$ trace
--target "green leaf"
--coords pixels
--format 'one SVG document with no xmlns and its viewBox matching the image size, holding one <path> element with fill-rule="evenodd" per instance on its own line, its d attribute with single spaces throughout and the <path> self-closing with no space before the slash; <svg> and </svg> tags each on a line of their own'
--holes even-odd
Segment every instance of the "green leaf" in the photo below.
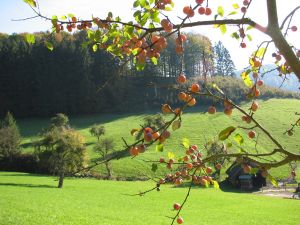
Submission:
<svg viewBox="0 0 300 225">
<path fill-rule="evenodd" d="M 188 138 L 183 138 L 182 140 L 182 144 L 185 148 L 189 148 L 190 146 L 190 142 Z"/>
<path fill-rule="evenodd" d="M 27 42 L 27 43 L 32 44 L 36 43 L 35 42 L 35 36 L 32 34 L 27 34 L 26 33 L 25 38 Z"/>
<path fill-rule="evenodd" d="M 108 15 L 108 17 L 113 18 L 113 16 L 112 12 L 109 12 Z"/>
<path fill-rule="evenodd" d="M 227 30 L 227 28 L 225 24 L 221 24 L 223 25 L 220 25 L 220 31 L 223 33 L 221 34 L 225 34 Z"/>
<path fill-rule="evenodd" d="M 228 16 L 237 14 L 237 11 L 233 11 L 229 13 Z"/>
<path fill-rule="evenodd" d="M 236 3 L 232 5 L 234 9 L 239 9 L 239 5 Z"/>
<path fill-rule="evenodd" d="M 36 1 L 34 0 L 23 0 L 24 2 L 28 4 L 32 7 L 36 7 Z"/>
<path fill-rule="evenodd" d="M 139 0 L 139 3 L 142 8 L 143 8 L 147 5 L 147 1 L 145 0 Z"/>
<path fill-rule="evenodd" d="M 226 147 L 229 148 L 233 146 L 234 145 L 230 142 L 226 144 Z"/>
<path fill-rule="evenodd" d="M 172 130 L 174 131 L 180 128 L 181 127 L 181 123 L 180 120 L 177 120 L 173 122 L 172 126 Z"/>
<path fill-rule="evenodd" d="M 170 159 L 174 159 L 175 158 L 175 154 L 172 152 L 168 152 L 168 158 Z"/>
<path fill-rule="evenodd" d="M 151 171 L 156 172 L 158 168 L 157 164 L 153 163 L 151 167 Z"/>
<path fill-rule="evenodd" d="M 97 44 L 94 44 L 92 47 L 93 51 L 96 52 L 98 48 Z"/>
<path fill-rule="evenodd" d="M 164 10 L 167 11 L 172 11 L 172 7 L 166 6 Z"/>
<path fill-rule="evenodd" d="M 273 177 L 269 174 L 268 173 L 267 179 L 271 182 L 273 186 L 278 187 L 278 183 L 274 177 Z"/>
<path fill-rule="evenodd" d="M 83 42 L 82 42 L 81 46 L 82 48 L 86 48 L 90 43 L 87 41 Z"/>
<path fill-rule="evenodd" d="M 51 43 L 47 41 L 45 41 L 45 46 L 51 51 L 53 51 L 54 47 L 53 47 L 52 43 Z"/>
<path fill-rule="evenodd" d="M 244 139 L 243 138 L 240 134 L 236 134 L 234 137 L 234 140 L 240 145 L 242 145 L 244 143 Z"/>
<path fill-rule="evenodd" d="M 63 20 L 66 20 L 67 18 L 68 17 L 64 15 L 60 17 L 62 21 Z"/>
<path fill-rule="evenodd" d="M 220 132 L 218 136 L 219 136 L 219 140 L 225 141 L 223 140 L 225 140 L 235 131 L 236 127 L 230 126 L 226 128 Z"/>
<path fill-rule="evenodd" d="M 54 15 L 54 17 L 53 15 L 51 21 L 54 26 L 57 24 L 58 18 L 58 17 Z"/>
<path fill-rule="evenodd" d="M 231 37 L 232 37 L 238 40 L 240 38 L 237 32 L 233 32 L 235 33 L 232 33 Z"/>
<path fill-rule="evenodd" d="M 224 92 L 220 89 L 216 83 L 213 83 L 212 88 L 213 88 L 219 92 L 219 93 L 224 94 Z"/>
<path fill-rule="evenodd" d="M 251 35 L 249 34 L 247 34 L 247 37 L 249 41 L 252 41 L 253 40 Z"/>
<path fill-rule="evenodd" d="M 140 5 L 139 0 L 136 0 L 133 4 L 134 9 L 135 8 L 139 6 Z"/>
<path fill-rule="evenodd" d="M 222 18 L 224 15 L 224 10 L 222 6 L 219 6 L 217 10 L 218 16 L 219 14 Z"/>
<path fill-rule="evenodd" d="M 156 147 L 156 151 L 161 152 L 165 151 L 164 150 L 164 145 L 162 144 L 157 144 Z"/>
<path fill-rule="evenodd" d="M 254 168 L 252 166 L 249 174 L 254 174 L 252 175 L 258 174 L 256 173 L 260 170 L 258 168 Z"/>
<path fill-rule="evenodd" d="M 247 31 L 253 29 L 254 27 L 250 25 L 246 28 Z"/>
</svg>

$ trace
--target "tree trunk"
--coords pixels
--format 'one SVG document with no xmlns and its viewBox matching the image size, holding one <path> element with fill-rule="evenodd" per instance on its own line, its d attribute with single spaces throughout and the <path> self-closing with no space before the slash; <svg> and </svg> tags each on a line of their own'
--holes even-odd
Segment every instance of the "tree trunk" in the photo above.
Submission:
<svg viewBox="0 0 300 225">
<path fill-rule="evenodd" d="M 110 179 L 112 178 L 112 172 L 110 167 L 109 162 L 106 162 L 105 164 L 107 172 L 107 178 Z"/>
<path fill-rule="evenodd" d="M 59 178 L 58 188 L 62 188 L 63 187 L 64 175 L 64 171 L 62 171 L 61 173 L 60 171 Z"/>
</svg>

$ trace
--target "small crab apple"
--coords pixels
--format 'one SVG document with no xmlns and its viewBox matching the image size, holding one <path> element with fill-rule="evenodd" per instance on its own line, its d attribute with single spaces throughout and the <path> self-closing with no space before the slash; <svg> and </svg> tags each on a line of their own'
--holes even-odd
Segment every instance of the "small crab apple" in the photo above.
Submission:
<svg viewBox="0 0 300 225">
<path fill-rule="evenodd" d="M 189 160 L 189 156 L 187 155 L 183 157 L 183 161 L 186 162 L 190 161 Z"/>
<path fill-rule="evenodd" d="M 208 111 L 209 114 L 215 114 L 216 112 L 216 107 L 214 106 L 210 106 L 207 111 Z"/>
<path fill-rule="evenodd" d="M 262 86 L 264 84 L 263 80 L 258 80 L 257 83 L 258 86 Z"/>
<path fill-rule="evenodd" d="M 166 139 L 170 137 L 171 133 L 169 131 L 165 130 L 162 134 L 162 137 L 166 138 Z"/>
<path fill-rule="evenodd" d="M 165 161 L 165 159 L 161 157 L 159 160 L 160 163 L 164 163 Z"/>
<path fill-rule="evenodd" d="M 180 224 L 182 224 L 184 221 L 182 217 L 178 217 L 177 219 L 177 223 Z"/>
<path fill-rule="evenodd" d="M 206 10 L 205 9 L 204 7 L 199 7 L 198 12 L 200 15 L 204 15 Z"/>
<path fill-rule="evenodd" d="M 207 7 L 206 9 L 205 7 L 205 15 L 209 16 L 210 14 L 211 16 L 212 12 L 211 8 Z"/>
<path fill-rule="evenodd" d="M 256 88 L 255 88 L 253 92 L 253 93 L 255 97 L 259 97 L 260 95 L 260 90 Z"/>
<path fill-rule="evenodd" d="M 293 170 L 292 169 L 291 174 L 294 178 L 296 175 L 296 174 L 295 170 Z"/>
<path fill-rule="evenodd" d="M 217 170 L 221 170 L 222 166 L 220 163 L 217 163 L 215 166 Z"/>
<path fill-rule="evenodd" d="M 153 140 L 154 139 L 158 139 L 160 137 L 160 133 L 157 131 L 158 132 L 154 132 L 152 135 Z"/>
<path fill-rule="evenodd" d="M 232 108 L 230 107 L 225 107 L 224 111 L 224 115 L 225 114 L 229 116 L 232 114 Z"/>
<path fill-rule="evenodd" d="M 186 76 L 184 74 L 180 74 L 177 79 L 177 82 L 180 83 L 185 83 L 186 81 Z"/>
<path fill-rule="evenodd" d="M 246 7 L 241 7 L 241 11 L 242 13 L 246 13 L 247 9 Z"/>
<path fill-rule="evenodd" d="M 182 206 L 178 203 L 174 203 L 173 206 L 174 210 L 179 210 L 181 207 Z"/>
<path fill-rule="evenodd" d="M 188 106 L 194 106 L 196 103 L 196 99 L 195 98 L 192 98 L 190 101 L 189 99 Z"/>
<path fill-rule="evenodd" d="M 196 145 L 192 145 L 190 148 L 195 151 L 198 150 L 198 146 Z"/>
<path fill-rule="evenodd" d="M 243 3 L 244 7 L 245 6 L 249 5 L 249 0 L 244 0 Z"/>
<path fill-rule="evenodd" d="M 145 133 L 144 136 L 144 140 L 147 142 L 153 141 L 152 140 L 153 137 L 151 132 L 147 132 L 149 133 Z"/>
<path fill-rule="evenodd" d="M 172 110 L 170 106 L 171 105 L 166 104 L 163 104 L 161 108 L 163 114 L 167 114 L 172 112 Z"/>
<path fill-rule="evenodd" d="M 137 156 L 139 153 L 139 151 L 137 147 L 135 146 L 134 146 L 130 148 L 130 155 L 133 156 Z"/>
<path fill-rule="evenodd" d="M 185 101 L 186 97 L 186 93 L 182 92 L 181 91 L 178 95 L 178 99 L 182 101 Z"/>
<path fill-rule="evenodd" d="M 191 85 L 191 91 L 195 93 L 195 92 L 199 92 L 200 91 L 200 87 L 199 84 L 194 83 L 194 84 Z"/>
<path fill-rule="evenodd" d="M 256 134 L 254 130 L 253 132 L 252 130 L 248 132 L 248 137 L 252 139 L 255 138 Z"/>
<path fill-rule="evenodd" d="M 139 153 L 144 153 L 146 149 L 146 145 L 142 144 L 141 144 L 137 146 Z"/>
<path fill-rule="evenodd" d="M 292 26 L 290 29 L 294 32 L 298 31 L 297 30 L 297 26 Z"/>
<path fill-rule="evenodd" d="M 177 185 L 181 185 L 183 181 L 181 178 L 177 178 L 176 180 L 175 178 L 175 184 Z"/>
<path fill-rule="evenodd" d="M 258 102 L 254 101 L 253 101 L 251 106 L 251 110 L 255 112 L 258 108 L 259 106 Z"/>
<path fill-rule="evenodd" d="M 205 1 L 203 0 L 196 0 L 196 3 L 200 5 Z"/>
<path fill-rule="evenodd" d="M 242 48 L 246 48 L 246 43 L 242 42 L 240 44 L 241 49 Z"/>
<path fill-rule="evenodd" d="M 187 169 L 192 169 L 193 168 L 193 164 L 191 163 L 187 163 L 186 165 Z"/>
<path fill-rule="evenodd" d="M 205 170 L 207 174 L 213 173 L 211 172 L 213 171 L 211 167 L 206 167 L 206 170 Z"/>
<path fill-rule="evenodd" d="M 261 173 L 262 177 L 267 178 L 268 174 L 269 174 L 267 170 L 265 170 L 261 171 Z"/>
<path fill-rule="evenodd" d="M 249 172 L 250 174 L 251 168 L 252 170 L 251 166 L 246 164 L 246 165 L 243 166 L 243 169 L 244 173 L 248 174 Z"/>
</svg>

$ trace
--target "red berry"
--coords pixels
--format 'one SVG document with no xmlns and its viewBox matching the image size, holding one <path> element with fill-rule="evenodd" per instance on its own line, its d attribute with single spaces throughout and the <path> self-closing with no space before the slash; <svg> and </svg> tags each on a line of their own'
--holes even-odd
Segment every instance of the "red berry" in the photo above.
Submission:
<svg viewBox="0 0 300 225">
<path fill-rule="evenodd" d="M 294 33 L 295 32 L 297 31 L 297 26 L 292 26 L 291 29 Z"/>
<path fill-rule="evenodd" d="M 240 43 L 241 48 L 246 48 L 246 43 L 242 42 L 243 43 Z"/>
<path fill-rule="evenodd" d="M 241 10 L 242 13 L 246 13 L 247 9 L 246 7 L 242 7 Z"/>
<path fill-rule="evenodd" d="M 196 0 L 196 3 L 201 5 L 204 1 L 205 0 Z"/>
<path fill-rule="evenodd" d="M 182 217 L 178 217 L 177 219 L 177 223 L 180 224 L 182 224 L 184 221 Z"/>
<path fill-rule="evenodd" d="M 179 210 L 181 207 L 182 206 L 178 203 L 174 203 L 173 207 L 175 211 L 176 210 Z"/>
<path fill-rule="evenodd" d="M 186 76 L 182 74 L 180 74 L 177 79 L 178 83 L 185 83 L 186 81 Z"/>
<path fill-rule="evenodd" d="M 244 6 L 247 6 L 249 4 L 249 0 L 244 0 L 243 3 Z"/>
<path fill-rule="evenodd" d="M 209 14 L 210 16 L 212 12 L 211 8 L 206 8 L 205 11 L 205 15 L 209 16 Z"/>
<path fill-rule="evenodd" d="M 260 86 L 262 86 L 264 84 L 263 80 L 259 80 L 258 82 L 257 80 L 257 85 Z"/>
<path fill-rule="evenodd" d="M 201 15 L 205 14 L 205 10 L 206 11 L 204 7 L 200 7 L 198 10 L 198 13 Z"/>
<path fill-rule="evenodd" d="M 249 131 L 248 136 L 248 137 L 252 139 L 255 138 L 256 134 L 255 131 Z"/>
</svg>

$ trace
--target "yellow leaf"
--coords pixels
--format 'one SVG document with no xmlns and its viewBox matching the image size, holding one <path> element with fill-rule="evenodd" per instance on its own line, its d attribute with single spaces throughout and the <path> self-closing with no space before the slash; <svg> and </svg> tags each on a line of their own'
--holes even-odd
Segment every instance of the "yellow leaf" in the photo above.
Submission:
<svg viewBox="0 0 300 225">
<path fill-rule="evenodd" d="M 168 152 L 168 158 L 170 159 L 174 159 L 175 158 L 175 154 L 172 152 Z"/>
</svg>

